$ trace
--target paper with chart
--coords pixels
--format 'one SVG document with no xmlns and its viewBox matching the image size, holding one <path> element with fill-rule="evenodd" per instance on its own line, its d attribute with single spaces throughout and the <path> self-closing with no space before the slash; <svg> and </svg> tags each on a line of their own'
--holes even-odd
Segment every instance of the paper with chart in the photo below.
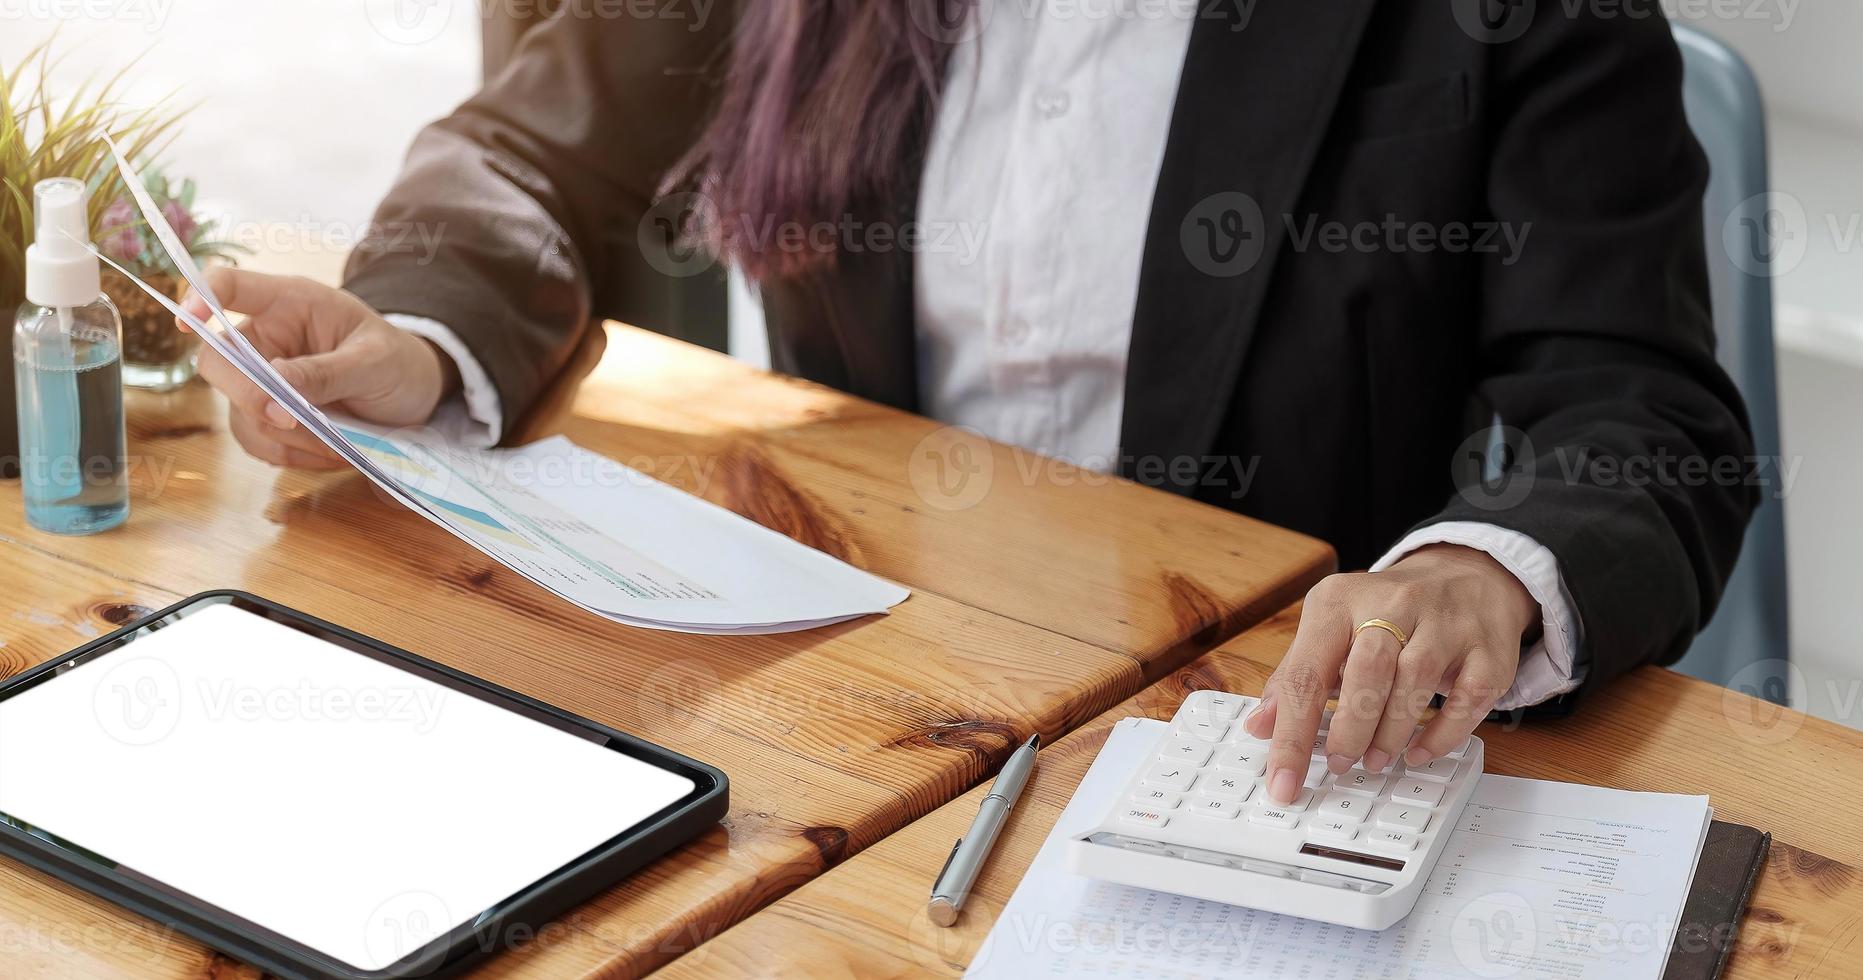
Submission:
<svg viewBox="0 0 1863 980">
<path fill-rule="evenodd" d="M 1150 756 L 1165 724 L 1130 718 L 1116 727 L 965 975 L 976 980 L 1078 977 L 1165 980 L 1227 976 L 1324 980 L 1496 980 L 1660 980 L 1711 815 L 1706 797 L 1638 793 L 1484 774 L 1410 916 L 1387 931 L 1367 931 L 1087 879 L 1066 870 L 1065 842 L 1093 826 L 1134 768 Z"/>
<path fill-rule="evenodd" d="M 300 396 L 234 326 L 130 166 L 112 143 L 120 173 L 159 242 L 211 313 L 204 323 L 99 252 L 103 259 L 159 301 L 345 460 L 394 498 L 540 586 L 597 615 L 630 625 L 702 633 L 770 633 L 804 629 L 885 611 L 908 596 L 907 590 L 558 437 L 513 450 L 479 450 L 454 446 L 431 430 L 387 430 L 326 414 Z"/>
</svg>

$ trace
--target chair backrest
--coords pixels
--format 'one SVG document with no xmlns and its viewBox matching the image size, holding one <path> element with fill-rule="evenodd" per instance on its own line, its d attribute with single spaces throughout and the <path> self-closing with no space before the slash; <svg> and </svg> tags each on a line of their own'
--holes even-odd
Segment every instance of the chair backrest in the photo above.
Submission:
<svg viewBox="0 0 1863 980">
<path fill-rule="evenodd" d="M 1773 331 L 1771 208 L 1764 113 L 1757 82 L 1745 62 L 1723 42 L 1685 24 L 1672 27 L 1684 59 L 1684 101 L 1689 122 L 1710 161 L 1712 174 L 1704 203 L 1705 234 L 1720 360 L 1745 397 L 1759 456 L 1782 460 Z M 1778 680 L 1789 657 L 1784 505 L 1772 485 L 1762 488 L 1763 501 L 1747 533 L 1744 548 L 1717 613 L 1677 668 L 1687 673 L 1782 702 Z"/>
</svg>

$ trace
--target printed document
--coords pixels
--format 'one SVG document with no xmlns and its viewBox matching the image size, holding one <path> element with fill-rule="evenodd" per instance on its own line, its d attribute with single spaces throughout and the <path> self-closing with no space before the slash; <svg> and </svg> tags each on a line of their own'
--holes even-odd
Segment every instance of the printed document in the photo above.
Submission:
<svg viewBox="0 0 1863 980">
<path fill-rule="evenodd" d="M 172 261 L 211 311 L 203 323 L 104 255 L 98 255 L 189 325 L 211 346 L 350 464 L 398 501 L 531 581 L 588 611 L 623 624 L 688 632 L 746 634 L 794 631 L 884 612 L 908 596 L 907 590 L 558 437 L 513 450 L 478 450 L 455 446 L 429 430 L 387 430 L 324 413 L 293 389 L 233 324 L 127 160 L 117 153 L 118 168 L 142 213 Z"/>
<path fill-rule="evenodd" d="M 1148 757 L 1166 726 L 1157 720 L 1129 719 L 1118 724 L 965 975 L 970 978 L 1091 977 L 1154 980 L 1227 976 L 1324 980 L 1490 980 L 1660 980 L 1711 816 L 1707 797 L 1625 792 L 1580 785 L 1483 774 L 1415 908 L 1405 920 L 1379 933 L 1088 879 L 1067 871 L 1065 841 L 1092 828 L 1133 770 Z"/>
</svg>

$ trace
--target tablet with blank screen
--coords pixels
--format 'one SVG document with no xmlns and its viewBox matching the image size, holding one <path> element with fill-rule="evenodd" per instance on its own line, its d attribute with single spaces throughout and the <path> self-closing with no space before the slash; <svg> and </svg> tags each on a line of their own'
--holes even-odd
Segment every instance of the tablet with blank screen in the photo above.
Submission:
<svg viewBox="0 0 1863 980">
<path fill-rule="evenodd" d="M 535 927 L 719 820 L 725 809 L 725 777 L 715 769 L 320 621 L 241 593 L 212 593 L 194 598 L 0 686 L 0 849 L 283 976 L 434 976 L 497 949 L 511 928 Z"/>
</svg>

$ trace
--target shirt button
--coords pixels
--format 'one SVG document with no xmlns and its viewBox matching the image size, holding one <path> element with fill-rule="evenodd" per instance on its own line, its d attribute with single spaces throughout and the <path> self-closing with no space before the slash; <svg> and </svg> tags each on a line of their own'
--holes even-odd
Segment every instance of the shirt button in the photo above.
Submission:
<svg viewBox="0 0 1863 980">
<path fill-rule="evenodd" d="M 1071 99 L 1066 91 L 1049 87 L 1038 93 L 1035 98 L 1035 105 L 1039 113 L 1046 118 L 1052 119 L 1064 116 L 1071 107 Z"/>
</svg>

